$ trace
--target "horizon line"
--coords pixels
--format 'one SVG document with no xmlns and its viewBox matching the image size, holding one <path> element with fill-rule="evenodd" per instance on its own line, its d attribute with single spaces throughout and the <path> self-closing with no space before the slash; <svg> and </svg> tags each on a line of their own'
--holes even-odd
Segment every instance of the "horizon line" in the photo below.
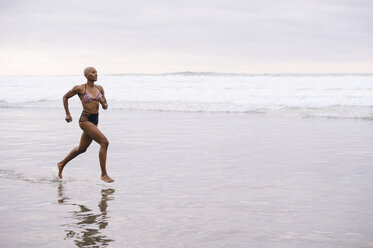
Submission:
<svg viewBox="0 0 373 248">
<path fill-rule="evenodd" d="M 339 76 L 356 75 L 360 75 L 373 76 L 373 72 L 350 72 L 346 73 L 336 72 L 309 72 L 305 73 L 299 72 L 287 72 L 273 73 L 269 72 L 263 73 L 251 73 L 229 72 L 208 72 L 186 71 L 181 71 L 179 72 L 175 72 L 153 73 L 130 73 L 132 72 L 126 73 L 104 73 L 101 75 L 110 76 L 162 76 L 173 75 L 196 76 L 214 76 L 212 75 L 219 76 L 274 76 L 279 75 L 283 76 L 287 75 L 292 76 L 292 75 L 297 76 L 317 76 L 330 75 Z M 79 76 L 84 74 L 0 74 L 0 76 Z"/>
</svg>

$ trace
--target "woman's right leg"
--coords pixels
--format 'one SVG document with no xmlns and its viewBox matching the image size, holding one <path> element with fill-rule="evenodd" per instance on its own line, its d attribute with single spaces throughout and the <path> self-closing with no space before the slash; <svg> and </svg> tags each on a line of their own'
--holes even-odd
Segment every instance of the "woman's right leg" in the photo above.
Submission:
<svg viewBox="0 0 373 248">
<path fill-rule="evenodd" d="M 106 170 L 106 163 L 107 151 L 109 143 L 107 139 L 103 133 L 92 123 L 88 121 L 83 121 L 85 122 L 80 122 L 80 126 L 83 131 L 99 144 L 100 144 L 99 156 L 101 171 L 101 179 L 106 182 L 114 182 L 114 180 L 108 176 L 108 174 Z"/>
<path fill-rule="evenodd" d="M 57 164 L 59 171 L 59 175 L 58 173 L 59 178 L 62 178 L 62 171 L 66 164 L 74 158 L 80 154 L 85 152 L 91 143 L 92 142 L 92 138 L 88 136 L 84 131 L 81 137 L 79 146 L 74 148 L 61 162 L 57 163 Z"/>
</svg>

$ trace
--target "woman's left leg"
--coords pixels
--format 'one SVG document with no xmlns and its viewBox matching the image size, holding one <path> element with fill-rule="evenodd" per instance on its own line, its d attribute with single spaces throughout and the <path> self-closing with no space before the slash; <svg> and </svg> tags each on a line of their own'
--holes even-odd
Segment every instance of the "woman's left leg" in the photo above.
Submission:
<svg viewBox="0 0 373 248">
<path fill-rule="evenodd" d="M 80 142 L 77 148 L 76 146 L 63 160 L 58 163 L 57 164 L 59 171 L 59 175 L 58 173 L 59 178 L 62 178 L 62 173 L 63 169 L 67 163 L 80 154 L 85 152 L 91 143 L 92 142 L 92 138 L 87 135 L 87 134 L 83 132 L 81 136 Z"/>
</svg>

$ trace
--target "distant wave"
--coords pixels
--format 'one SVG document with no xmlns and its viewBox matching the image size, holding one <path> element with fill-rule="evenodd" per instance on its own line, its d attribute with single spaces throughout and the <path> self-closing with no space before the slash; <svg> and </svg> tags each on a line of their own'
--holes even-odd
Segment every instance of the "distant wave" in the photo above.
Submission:
<svg viewBox="0 0 373 248">
<path fill-rule="evenodd" d="M 105 93 L 108 100 L 110 109 L 156 111 L 203 112 L 246 113 L 263 113 L 276 112 L 286 114 L 296 114 L 305 117 L 350 118 L 371 119 L 373 115 L 373 74 L 316 74 L 285 74 L 264 74 L 258 75 L 203 72 L 178 72 L 165 74 L 141 74 L 107 75 L 99 76 L 99 84 L 105 85 Z M 62 96 L 75 85 L 83 83 L 85 79 L 81 76 L 56 76 L 12 77 L 0 76 L 0 90 L 7 93 L 0 96 L 0 108 L 54 108 L 62 109 Z M 81 104 L 77 96 L 69 100 L 69 108 L 81 108 Z"/>
<path fill-rule="evenodd" d="M 312 77 L 321 77 L 330 76 L 334 77 L 347 76 L 368 76 L 373 77 L 373 73 L 240 73 L 218 72 L 201 72 L 183 71 L 185 72 L 180 72 L 158 73 L 126 73 L 104 74 L 107 76 L 176 76 L 201 76 L 232 77 L 240 76 L 249 77 L 261 77 L 265 76 L 270 77 L 305 77 L 303 76 Z"/>
<path fill-rule="evenodd" d="M 215 103 L 162 102 L 116 102 L 113 100 L 110 105 L 109 110 L 141 111 L 164 112 L 204 113 L 220 113 L 243 114 L 263 114 L 274 113 L 286 115 L 295 115 L 307 118 L 320 118 L 343 119 L 354 119 L 373 120 L 373 107 L 341 106 L 298 107 L 290 106 L 249 106 Z M 62 112 L 62 103 L 48 102 L 43 102 L 43 105 L 39 102 L 33 102 L 35 103 L 19 104 L 8 104 L 0 103 L 0 108 L 7 109 L 57 109 Z M 70 109 L 81 109 L 81 105 L 70 106 Z"/>
</svg>

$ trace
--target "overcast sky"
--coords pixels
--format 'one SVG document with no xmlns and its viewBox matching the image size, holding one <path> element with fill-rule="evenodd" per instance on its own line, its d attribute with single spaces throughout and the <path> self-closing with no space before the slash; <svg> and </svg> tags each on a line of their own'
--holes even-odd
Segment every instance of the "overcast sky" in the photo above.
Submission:
<svg viewBox="0 0 373 248">
<path fill-rule="evenodd" d="M 87 1 L 77 0 L 54 1 L 50 0 L 0 0 L 0 74 L 80 74 L 86 66 L 93 65 L 102 73 L 160 73 L 186 71 L 196 71 L 252 73 L 373 73 L 373 1 L 369 0 L 201 0 L 91 0 Z"/>
</svg>

